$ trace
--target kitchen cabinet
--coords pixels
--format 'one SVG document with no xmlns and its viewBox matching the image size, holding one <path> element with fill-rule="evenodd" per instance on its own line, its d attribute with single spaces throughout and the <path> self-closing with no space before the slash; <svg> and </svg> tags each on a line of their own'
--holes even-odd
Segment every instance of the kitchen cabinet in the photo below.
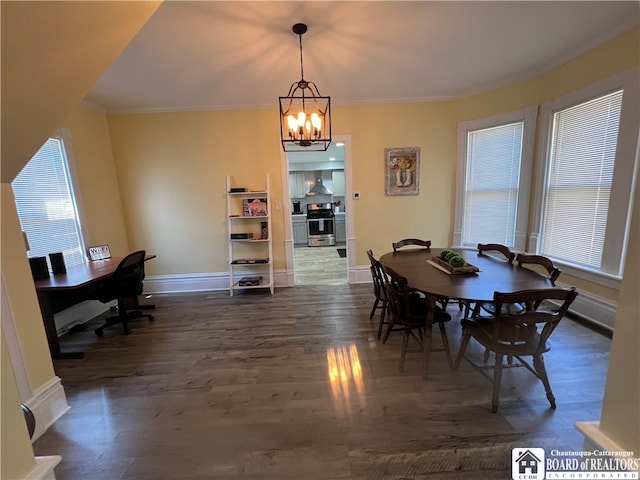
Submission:
<svg viewBox="0 0 640 480">
<path fill-rule="evenodd" d="M 267 174 L 265 184 L 255 189 L 249 189 L 233 185 L 231 177 L 227 175 L 227 217 L 229 241 L 229 290 L 232 297 L 235 289 L 260 288 L 268 288 L 273 295 L 274 291 L 272 240 L 270 185 L 269 175 Z"/>
<path fill-rule="evenodd" d="M 293 237 L 294 245 L 304 244 L 305 246 L 307 243 L 307 234 L 306 215 L 292 215 L 292 221 Z"/>
<path fill-rule="evenodd" d="M 335 216 L 335 225 L 336 243 L 346 243 L 346 215 L 343 213 L 336 213 Z"/>
<path fill-rule="evenodd" d="M 308 190 L 305 176 L 305 172 L 290 172 L 289 175 L 290 198 L 304 198 L 307 191 Z"/>
<path fill-rule="evenodd" d="M 342 171 L 338 170 L 334 170 L 332 173 L 332 188 L 334 196 L 344 197 L 346 188 L 345 187 L 345 175 L 343 169 Z"/>
</svg>

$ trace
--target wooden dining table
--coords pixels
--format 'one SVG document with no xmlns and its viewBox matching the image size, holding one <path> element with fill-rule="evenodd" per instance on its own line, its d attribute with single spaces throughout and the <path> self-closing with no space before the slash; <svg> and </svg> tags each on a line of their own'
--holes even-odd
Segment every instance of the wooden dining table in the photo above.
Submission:
<svg viewBox="0 0 640 480">
<path fill-rule="evenodd" d="M 457 250 L 469 264 L 476 266 L 480 270 L 476 273 L 452 274 L 444 271 L 428 262 L 433 257 L 437 257 L 443 249 L 439 248 L 410 248 L 384 254 L 379 258 L 382 264 L 391 268 L 399 274 L 407 278 L 408 286 L 426 295 L 427 303 L 427 313 L 423 335 L 424 369 L 424 376 L 428 376 L 432 337 L 432 327 L 436 303 L 439 298 L 457 299 L 467 302 L 493 302 L 494 292 L 513 292 L 523 290 L 553 288 L 554 286 L 550 280 L 542 275 L 529 269 L 508 263 L 505 259 L 473 251 Z"/>
</svg>

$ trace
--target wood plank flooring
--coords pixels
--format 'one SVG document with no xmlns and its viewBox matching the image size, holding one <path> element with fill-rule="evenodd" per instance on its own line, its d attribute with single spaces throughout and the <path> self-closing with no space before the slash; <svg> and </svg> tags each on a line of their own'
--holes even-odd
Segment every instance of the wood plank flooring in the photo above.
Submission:
<svg viewBox="0 0 640 480">
<path fill-rule="evenodd" d="M 94 335 L 95 320 L 88 330 L 61 337 L 62 347 L 82 349 L 87 353 L 83 360 L 56 360 L 53 365 L 65 388 L 71 409 L 34 443 L 35 455 L 62 455 L 63 461 L 56 469 L 57 480 L 173 479 L 200 480 L 476 479 L 510 479 L 511 448 L 528 447 L 582 449 L 582 436 L 573 428 L 576 421 L 599 419 L 611 341 L 565 318 L 557 329 L 545 360 L 558 405 L 557 411 L 550 410 L 541 383 L 523 368 L 505 371 L 499 413 L 490 412 L 491 384 L 464 362 L 459 371 L 450 372 L 443 353 L 433 353 L 429 379 L 422 378 L 420 345 L 410 344 L 403 373 L 398 368 L 401 337 L 395 331 L 385 345 L 376 340 L 377 318 L 368 319 L 373 300 L 372 285 L 319 285 L 277 289 L 273 296 L 252 289 L 230 297 L 227 292 L 154 296 L 156 322 L 142 320 L 131 323 L 132 335 L 124 336 L 119 326 L 106 330 L 102 339 Z M 461 339 L 457 305 L 448 308 L 454 319 L 446 325 L 454 355 Z M 483 352 L 473 344 L 472 352 L 480 360 Z"/>
<path fill-rule="evenodd" d="M 297 246 L 294 250 L 294 257 L 295 285 L 347 285 L 347 257 L 342 258 L 338 255 L 337 248 L 345 248 L 345 244 L 339 244 L 335 246 L 315 247 Z"/>
</svg>

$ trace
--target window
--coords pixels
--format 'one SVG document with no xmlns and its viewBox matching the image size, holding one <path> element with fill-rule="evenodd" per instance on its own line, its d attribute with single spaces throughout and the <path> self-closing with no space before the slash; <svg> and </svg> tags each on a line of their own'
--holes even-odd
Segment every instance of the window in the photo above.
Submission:
<svg viewBox="0 0 640 480">
<path fill-rule="evenodd" d="M 79 264 L 85 261 L 84 246 L 70 178 L 64 141 L 59 137 L 49 139 L 23 169 L 12 183 L 17 210 L 22 229 L 28 238 L 30 257 L 43 256 L 56 252 L 62 252 L 67 266 Z"/>
<path fill-rule="evenodd" d="M 552 133 L 548 173 L 545 189 L 542 234 L 540 249 L 542 254 L 561 260 L 600 269 L 609 205 L 623 92 L 618 91 L 554 113 L 552 121 Z"/>
<path fill-rule="evenodd" d="M 476 247 L 478 243 L 500 243 L 523 251 L 526 238 L 526 229 L 530 176 L 536 113 L 537 109 L 533 107 L 519 112 L 460 124 L 458 131 L 458 173 L 456 207 L 456 227 L 454 233 L 454 244 L 464 247 Z"/>
<path fill-rule="evenodd" d="M 632 186 L 636 165 L 638 133 L 638 105 L 637 69 L 544 104 L 542 116 L 543 127 L 540 165 L 530 249 L 553 259 L 564 266 L 563 270 L 590 280 L 608 284 L 603 278 L 610 277 L 619 278 L 622 271 L 630 215 Z"/>
</svg>

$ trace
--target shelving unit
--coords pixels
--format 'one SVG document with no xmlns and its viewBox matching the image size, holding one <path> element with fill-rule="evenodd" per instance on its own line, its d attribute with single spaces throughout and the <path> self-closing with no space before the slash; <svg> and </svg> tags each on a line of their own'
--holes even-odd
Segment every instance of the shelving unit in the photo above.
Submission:
<svg viewBox="0 0 640 480">
<path fill-rule="evenodd" d="M 234 185 L 231 177 L 227 175 L 227 217 L 229 241 L 229 283 L 230 295 L 233 296 L 234 290 L 247 289 L 267 288 L 274 294 L 271 215 L 270 178 L 266 174 L 265 185 L 255 189 L 249 188 L 244 185 Z M 253 281 L 261 277 L 261 282 Z"/>
</svg>

